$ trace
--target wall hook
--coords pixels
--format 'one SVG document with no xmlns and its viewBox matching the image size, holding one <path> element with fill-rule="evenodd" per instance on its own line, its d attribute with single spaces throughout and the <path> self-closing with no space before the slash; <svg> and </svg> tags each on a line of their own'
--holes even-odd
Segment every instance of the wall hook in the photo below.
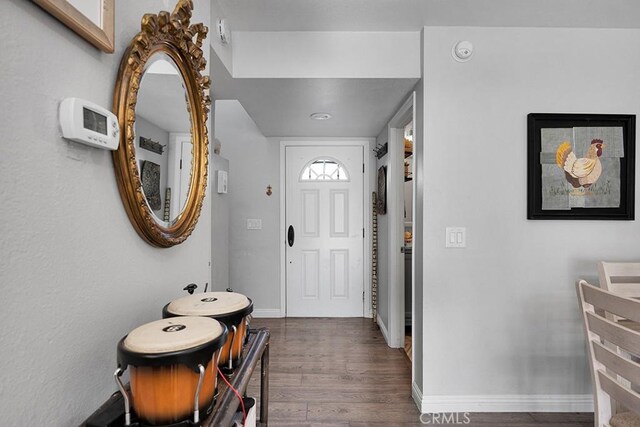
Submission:
<svg viewBox="0 0 640 427">
<path fill-rule="evenodd" d="M 272 191 L 272 186 L 270 185 L 267 186 L 266 194 L 269 196 L 271 196 L 273 192 Z"/>
</svg>

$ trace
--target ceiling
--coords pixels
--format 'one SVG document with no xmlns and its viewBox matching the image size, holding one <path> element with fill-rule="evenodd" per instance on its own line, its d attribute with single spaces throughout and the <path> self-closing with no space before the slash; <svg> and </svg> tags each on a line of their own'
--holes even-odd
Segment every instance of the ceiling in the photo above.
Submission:
<svg viewBox="0 0 640 427">
<path fill-rule="evenodd" d="M 181 77 L 177 74 L 161 74 L 150 72 L 146 72 L 141 82 L 136 107 L 136 114 L 146 119 L 167 132 L 184 133 L 189 133 L 191 129 L 190 117 L 187 109 L 186 96 Z"/>
<path fill-rule="evenodd" d="M 624 28 L 640 28 L 640 1 L 636 0 L 216 0 L 232 31 L 415 31 L 425 26 L 494 26 Z"/>
<path fill-rule="evenodd" d="M 221 17 L 225 17 L 231 31 L 418 31 L 424 26 L 589 27 L 596 28 L 640 28 L 640 0 L 215 0 Z M 233 79 L 212 50 L 211 60 L 212 90 L 214 99 L 238 99 L 265 136 L 354 137 L 377 136 L 382 129 L 411 91 L 417 79 Z M 334 117 L 327 121 L 312 121 L 308 116 L 315 112 L 329 112 Z"/>
<path fill-rule="evenodd" d="M 326 79 L 312 78 L 308 79 L 296 78 L 262 79 L 232 79 L 228 72 L 217 56 L 212 52 L 211 67 L 213 100 L 237 99 L 252 118 L 265 137 L 363 137 L 376 136 L 406 98 L 418 79 L 372 79 L 336 78 Z M 329 120 L 323 121 L 311 120 L 309 115 L 316 112 L 327 112 L 334 116 Z"/>
</svg>

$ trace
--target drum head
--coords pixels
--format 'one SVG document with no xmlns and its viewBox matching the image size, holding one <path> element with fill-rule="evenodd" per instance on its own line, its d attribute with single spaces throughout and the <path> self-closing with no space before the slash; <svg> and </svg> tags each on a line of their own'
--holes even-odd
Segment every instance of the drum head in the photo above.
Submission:
<svg viewBox="0 0 640 427">
<path fill-rule="evenodd" d="M 243 315 L 249 314 L 250 310 L 252 306 L 250 300 L 243 294 L 232 292 L 207 292 L 205 293 L 195 294 L 186 296 L 173 301 L 167 306 L 167 311 L 171 314 L 185 316 L 218 316 L 222 317 L 240 312 L 246 309 L 247 313 L 243 313 Z"/>
<path fill-rule="evenodd" d="M 214 319 L 206 317 L 175 317 L 151 322 L 134 329 L 124 340 L 123 345 L 124 349 L 130 352 L 146 354 L 156 354 L 174 352 L 192 349 L 214 341 L 221 337 L 225 331 L 225 327 Z"/>
</svg>

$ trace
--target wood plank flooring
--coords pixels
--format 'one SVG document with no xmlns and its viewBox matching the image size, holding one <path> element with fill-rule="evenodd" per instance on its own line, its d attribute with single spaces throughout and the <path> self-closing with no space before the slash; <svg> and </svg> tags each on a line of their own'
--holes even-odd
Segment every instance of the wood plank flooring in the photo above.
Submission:
<svg viewBox="0 0 640 427">
<path fill-rule="evenodd" d="M 409 361 L 403 350 L 388 348 L 380 332 L 370 319 L 356 318 L 288 318 L 284 319 L 253 319 L 251 327 L 267 327 L 271 329 L 269 427 L 276 427 L 410 427 L 427 425 L 420 422 L 420 414 L 411 396 L 411 374 Z M 493 427 L 582 427 L 593 426 L 593 414 L 505 413 L 469 413 L 470 426 Z M 259 372 L 253 375 L 248 392 L 250 396 L 259 397 Z M 428 425 L 453 425 L 433 423 Z"/>
</svg>

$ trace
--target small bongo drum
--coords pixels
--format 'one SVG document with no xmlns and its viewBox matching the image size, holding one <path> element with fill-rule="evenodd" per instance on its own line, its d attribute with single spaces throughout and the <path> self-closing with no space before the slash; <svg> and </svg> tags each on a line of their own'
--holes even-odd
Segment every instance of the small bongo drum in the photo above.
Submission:
<svg viewBox="0 0 640 427">
<path fill-rule="evenodd" d="M 118 360 L 118 369 L 114 375 L 125 401 L 125 425 L 131 425 L 130 405 L 142 423 L 155 426 L 172 424 L 187 420 L 193 415 L 193 422 L 197 424 L 200 420 L 200 411 L 209 412 L 213 408 L 217 377 L 217 368 L 220 351 L 227 338 L 227 327 L 214 319 L 204 317 L 177 317 L 156 321 L 140 326 L 119 341 L 117 354 Z M 130 366 L 130 396 L 119 377 Z"/>
<path fill-rule="evenodd" d="M 248 329 L 249 315 L 253 310 L 253 302 L 243 294 L 232 292 L 207 292 L 185 296 L 173 301 L 163 308 L 163 318 L 170 318 L 176 316 L 204 316 L 216 319 L 226 325 L 229 332 L 229 336 L 221 352 L 219 362 L 221 367 L 232 369 L 241 363 L 242 348 Z"/>
</svg>

